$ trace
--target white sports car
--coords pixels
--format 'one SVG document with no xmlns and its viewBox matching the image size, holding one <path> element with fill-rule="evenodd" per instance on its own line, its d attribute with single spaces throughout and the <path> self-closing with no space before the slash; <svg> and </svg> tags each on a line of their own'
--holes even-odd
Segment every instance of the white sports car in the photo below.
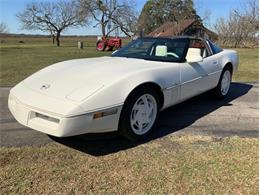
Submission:
<svg viewBox="0 0 260 195">
<path fill-rule="evenodd" d="M 187 37 L 161 38 L 151 38 L 147 37 L 137 39 L 114 53 L 109 57 L 104 57 L 72 60 L 56 63 L 37 72 L 24 80 L 11 89 L 8 103 L 9 109 L 18 122 L 33 129 L 58 137 L 65 137 L 88 133 L 110 132 L 118 130 L 121 135 L 132 140 L 141 139 L 153 130 L 159 111 L 207 91 L 213 89 L 217 97 L 225 97 L 228 93 L 230 86 L 232 75 L 238 66 L 238 56 L 235 51 L 222 49 L 210 41 L 199 38 Z"/>
</svg>

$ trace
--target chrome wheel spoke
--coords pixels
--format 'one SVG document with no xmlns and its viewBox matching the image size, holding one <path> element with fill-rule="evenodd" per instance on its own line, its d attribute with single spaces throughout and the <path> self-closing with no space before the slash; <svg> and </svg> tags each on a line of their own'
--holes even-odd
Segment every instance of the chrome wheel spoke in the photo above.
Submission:
<svg viewBox="0 0 260 195">
<path fill-rule="evenodd" d="M 135 105 L 133 108 L 133 110 L 139 111 L 143 109 L 144 106 L 142 105 Z"/>
<path fill-rule="evenodd" d="M 157 103 L 155 99 L 152 95 L 148 94 L 144 94 L 136 101 L 132 109 L 131 114 L 131 119 L 130 121 L 132 129 L 136 134 L 140 135 L 144 134 L 150 130 L 154 123 L 156 118 L 157 112 Z"/>
<path fill-rule="evenodd" d="M 228 70 L 224 72 L 221 82 L 221 91 L 222 95 L 226 95 L 228 92 L 230 87 L 231 79 L 231 75 L 229 71 Z"/>
<path fill-rule="evenodd" d="M 141 131 L 143 127 L 143 125 L 141 121 L 138 121 L 138 130 Z"/>
<path fill-rule="evenodd" d="M 150 116 L 154 109 L 154 108 L 153 104 L 149 104 L 148 109 L 148 116 Z"/>
</svg>

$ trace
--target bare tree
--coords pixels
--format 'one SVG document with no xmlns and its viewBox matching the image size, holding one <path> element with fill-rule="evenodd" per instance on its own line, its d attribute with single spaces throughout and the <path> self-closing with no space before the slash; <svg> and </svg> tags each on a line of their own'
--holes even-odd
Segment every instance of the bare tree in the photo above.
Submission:
<svg viewBox="0 0 260 195">
<path fill-rule="evenodd" d="M 200 18 L 204 25 L 208 27 L 210 27 L 210 22 L 211 16 L 212 14 L 210 9 L 206 6 L 205 5 L 204 1 L 206 0 L 197 0 L 195 6 L 194 4 L 196 12 L 200 15 Z"/>
<path fill-rule="evenodd" d="M 230 14 L 228 19 L 221 18 L 217 20 L 217 22 L 215 25 L 215 29 L 216 31 L 219 35 L 219 43 L 225 47 L 247 47 L 254 43 L 257 36 L 259 32 L 258 5 L 256 1 L 257 0 L 248 0 L 244 6 L 244 10 L 232 10 Z"/>
<path fill-rule="evenodd" d="M 1 22 L 0 25 L 0 33 L 7 33 L 8 31 L 8 26 L 3 22 Z"/>
<path fill-rule="evenodd" d="M 78 10 L 78 4 L 73 1 L 67 1 L 59 0 L 61 1 L 49 2 L 31 3 L 27 5 L 26 9 L 22 12 L 17 14 L 17 16 L 21 22 L 23 29 L 34 30 L 38 30 L 51 33 L 52 36 L 55 36 L 57 44 L 57 46 L 60 46 L 60 37 L 62 32 L 66 29 L 70 27 L 75 27 L 80 26 L 85 24 L 88 14 L 80 14 Z"/>
<path fill-rule="evenodd" d="M 245 20 L 251 28 L 255 29 L 255 31 L 259 32 L 259 7 L 257 2 L 259 2 L 256 0 L 249 0 L 245 3 L 245 7 L 244 12 L 241 13 L 239 10 L 234 10 L 235 14 L 240 18 L 243 20 Z"/>
<path fill-rule="evenodd" d="M 111 19 L 113 24 L 114 22 L 114 27 L 118 27 L 123 33 L 129 37 L 133 36 L 132 35 L 137 33 L 138 27 L 138 20 L 137 15 L 138 15 L 134 9 L 133 2 L 132 4 L 130 3 L 124 2 L 124 3 L 121 7 L 121 8 L 116 10 L 115 14 L 111 15 Z"/>
<path fill-rule="evenodd" d="M 134 4 L 132 1 L 126 1 L 126 0 L 122 2 L 117 0 L 106 1 L 96 0 L 78 0 L 78 1 L 82 8 L 81 13 L 86 12 L 91 14 L 93 20 L 97 22 L 95 26 L 100 26 L 101 28 L 102 35 L 106 37 L 113 31 L 118 28 L 125 34 L 130 37 L 132 35 L 131 34 L 135 33 L 137 19 Z M 111 2 L 112 1 L 115 3 L 111 4 Z"/>
</svg>

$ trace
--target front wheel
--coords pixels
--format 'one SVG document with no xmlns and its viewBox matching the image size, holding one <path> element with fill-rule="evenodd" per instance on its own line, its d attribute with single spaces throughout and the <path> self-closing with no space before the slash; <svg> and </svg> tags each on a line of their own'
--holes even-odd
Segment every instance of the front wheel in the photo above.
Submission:
<svg viewBox="0 0 260 195">
<path fill-rule="evenodd" d="M 215 89 L 215 94 L 216 94 L 218 98 L 222 98 L 226 97 L 229 91 L 231 83 L 232 78 L 232 74 L 230 68 L 227 67 L 226 69 L 225 67 L 222 73 L 218 84 L 216 88 Z"/>
<path fill-rule="evenodd" d="M 125 103 L 120 117 L 119 128 L 119 133 L 126 138 L 133 141 L 140 140 L 149 134 L 153 129 L 158 115 L 159 109 L 159 99 L 158 95 L 154 89 L 143 88 L 139 88 L 132 93 L 127 99 Z"/>
</svg>

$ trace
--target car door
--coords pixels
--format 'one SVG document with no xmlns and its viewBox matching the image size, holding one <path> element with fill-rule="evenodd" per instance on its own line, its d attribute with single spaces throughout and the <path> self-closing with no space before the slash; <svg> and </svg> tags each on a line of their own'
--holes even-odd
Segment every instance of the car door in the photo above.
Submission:
<svg viewBox="0 0 260 195">
<path fill-rule="evenodd" d="M 192 39 L 190 42 L 189 48 L 193 48 L 200 49 L 201 57 L 203 57 L 203 60 L 201 62 L 191 63 L 186 62 L 181 64 L 180 70 L 181 78 L 181 100 L 183 100 L 191 97 L 213 88 L 216 82 L 217 77 L 216 72 L 217 74 L 221 70 L 221 66 L 220 66 L 218 61 L 214 55 L 213 56 L 208 46 L 202 40 L 198 39 Z"/>
<path fill-rule="evenodd" d="M 199 92 L 204 92 L 213 88 L 217 86 L 220 76 L 220 75 L 222 71 L 222 67 L 218 58 L 219 57 L 215 55 L 211 55 L 204 58 L 203 57 L 203 61 L 199 63 L 205 72 L 205 75 L 202 76 L 200 83 Z"/>
</svg>

